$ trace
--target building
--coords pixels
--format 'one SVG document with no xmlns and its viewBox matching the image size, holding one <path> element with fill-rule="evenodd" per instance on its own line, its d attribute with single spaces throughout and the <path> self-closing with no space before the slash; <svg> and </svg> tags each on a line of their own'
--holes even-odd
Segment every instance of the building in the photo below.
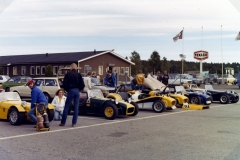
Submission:
<svg viewBox="0 0 240 160">
<path fill-rule="evenodd" d="M 58 69 L 63 67 L 70 66 L 71 63 L 75 63 L 78 64 L 78 67 L 82 67 L 80 73 L 85 74 L 89 71 L 95 71 L 101 78 L 101 79 L 105 77 L 107 70 L 116 71 L 118 80 L 121 81 L 125 81 L 127 75 L 131 75 L 131 65 L 135 65 L 134 63 L 114 52 L 113 50 L 99 51 L 93 50 L 95 51 L 79 52 L 56 53 L 36 54 L 24 55 L 20 55 L 0 56 L 0 63 L 3 70 L 3 74 L 9 75 L 10 77 L 20 75 L 30 76 L 34 78 L 37 77 L 41 77 L 45 76 L 46 67 L 50 64 L 53 68 L 53 75 L 57 75 Z"/>
</svg>

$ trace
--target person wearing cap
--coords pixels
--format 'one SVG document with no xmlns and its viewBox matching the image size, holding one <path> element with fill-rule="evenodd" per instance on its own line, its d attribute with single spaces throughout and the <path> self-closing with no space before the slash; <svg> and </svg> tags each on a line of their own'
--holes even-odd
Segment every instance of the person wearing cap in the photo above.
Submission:
<svg viewBox="0 0 240 160">
<path fill-rule="evenodd" d="M 77 122 L 78 116 L 79 104 L 80 96 L 80 92 L 85 86 L 83 79 L 80 73 L 77 72 L 77 65 L 74 63 L 72 63 L 70 67 L 72 69 L 68 72 L 67 72 L 65 76 L 64 75 L 63 86 L 64 90 L 67 91 L 67 97 L 61 121 L 62 122 L 58 125 L 61 126 L 65 126 L 65 125 L 67 118 L 69 108 L 73 100 L 74 104 L 74 112 L 72 120 L 72 127 L 75 127 Z"/>
<path fill-rule="evenodd" d="M 37 124 L 36 112 L 35 108 L 35 104 L 38 103 L 43 103 L 45 106 L 46 109 L 48 106 L 48 102 L 45 96 L 41 90 L 37 87 L 34 85 L 34 81 L 33 80 L 29 80 L 27 84 L 27 85 L 31 90 L 31 109 L 28 113 L 28 115 L 31 119 L 34 124 Z"/>
</svg>

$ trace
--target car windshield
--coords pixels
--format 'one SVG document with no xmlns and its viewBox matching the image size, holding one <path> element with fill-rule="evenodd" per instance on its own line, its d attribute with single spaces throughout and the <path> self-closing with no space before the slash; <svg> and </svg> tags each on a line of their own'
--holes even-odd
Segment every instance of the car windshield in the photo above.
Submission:
<svg viewBox="0 0 240 160">
<path fill-rule="evenodd" d="M 3 92 L 1 93 L 0 94 L 0 101 L 12 100 L 17 101 L 21 101 L 21 99 L 18 93 L 14 92 Z"/>
<path fill-rule="evenodd" d="M 103 93 L 102 94 L 101 90 L 95 89 L 93 89 L 91 90 L 89 96 L 90 94 L 90 97 L 100 98 L 104 98 Z"/>
<path fill-rule="evenodd" d="M 101 83 L 98 78 L 96 78 L 92 77 L 91 80 L 91 82 L 97 85 L 101 85 Z"/>
<path fill-rule="evenodd" d="M 177 92 L 186 92 L 186 91 L 183 86 L 175 86 L 176 93 Z"/>
<path fill-rule="evenodd" d="M 205 85 L 205 89 L 208 90 L 214 90 L 212 86 L 213 85 Z"/>
</svg>

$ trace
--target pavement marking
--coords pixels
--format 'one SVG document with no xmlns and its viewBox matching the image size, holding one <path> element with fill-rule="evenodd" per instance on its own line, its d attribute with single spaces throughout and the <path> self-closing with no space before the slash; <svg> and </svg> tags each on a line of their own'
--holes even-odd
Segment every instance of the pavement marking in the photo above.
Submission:
<svg viewBox="0 0 240 160">
<path fill-rule="evenodd" d="M 100 126 L 112 124 L 121 123 L 132 121 L 135 121 L 140 120 L 153 118 L 165 116 L 177 114 L 193 111 L 200 111 L 198 110 L 182 110 L 184 111 L 169 113 L 165 114 L 161 114 L 152 116 L 143 117 L 139 118 L 129 119 L 118 121 L 120 120 L 114 120 L 110 122 L 95 124 L 86 126 L 74 127 L 62 129 L 51 131 L 45 131 L 41 132 L 41 131 L 36 133 L 26 134 L 13 136 L 5 137 L 0 138 L 0 140 L 12 139 L 17 138 L 30 136 L 44 134 L 59 132 L 64 131 L 74 130 L 78 129 L 82 129 L 87 128 Z M 227 106 L 223 104 L 221 105 L 213 106 L 211 107 L 210 105 L 210 109 L 212 108 L 216 108 L 224 106 Z M 230 105 L 234 105 L 232 104 L 227 104 Z"/>
</svg>

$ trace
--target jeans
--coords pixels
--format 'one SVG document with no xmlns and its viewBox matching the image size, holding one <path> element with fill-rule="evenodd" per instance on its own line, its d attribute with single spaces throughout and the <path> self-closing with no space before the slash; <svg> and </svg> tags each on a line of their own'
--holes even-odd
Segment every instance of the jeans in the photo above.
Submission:
<svg viewBox="0 0 240 160">
<path fill-rule="evenodd" d="M 31 119 L 34 124 L 37 124 L 36 111 L 36 107 L 32 108 L 28 113 L 28 115 Z M 49 104 L 45 104 L 45 109 L 47 109 L 48 105 Z M 42 107 L 40 106 L 39 106 L 40 108 Z"/>
<path fill-rule="evenodd" d="M 63 114 L 63 110 L 60 111 L 56 110 L 54 112 L 54 120 L 60 120 L 60 116 L 64 115 Z"/>
<path fill-rule="evenodd" d="M 65 107 L 64 108 L 62 117 L 61 124 L 65 124 L 67 119 L 68 111 L 71 104 L 72 100 L 74 100 L 74 112 L 72 120 L 72 125 L 75 125 L 77 122 L 78 116 L 79 104 L 80 96 L 80 92 L 78 88 L 71 88 L 73 89 L 69 89 L 67 94 L 67 98 L 65 103 Z"/>
</svg>

